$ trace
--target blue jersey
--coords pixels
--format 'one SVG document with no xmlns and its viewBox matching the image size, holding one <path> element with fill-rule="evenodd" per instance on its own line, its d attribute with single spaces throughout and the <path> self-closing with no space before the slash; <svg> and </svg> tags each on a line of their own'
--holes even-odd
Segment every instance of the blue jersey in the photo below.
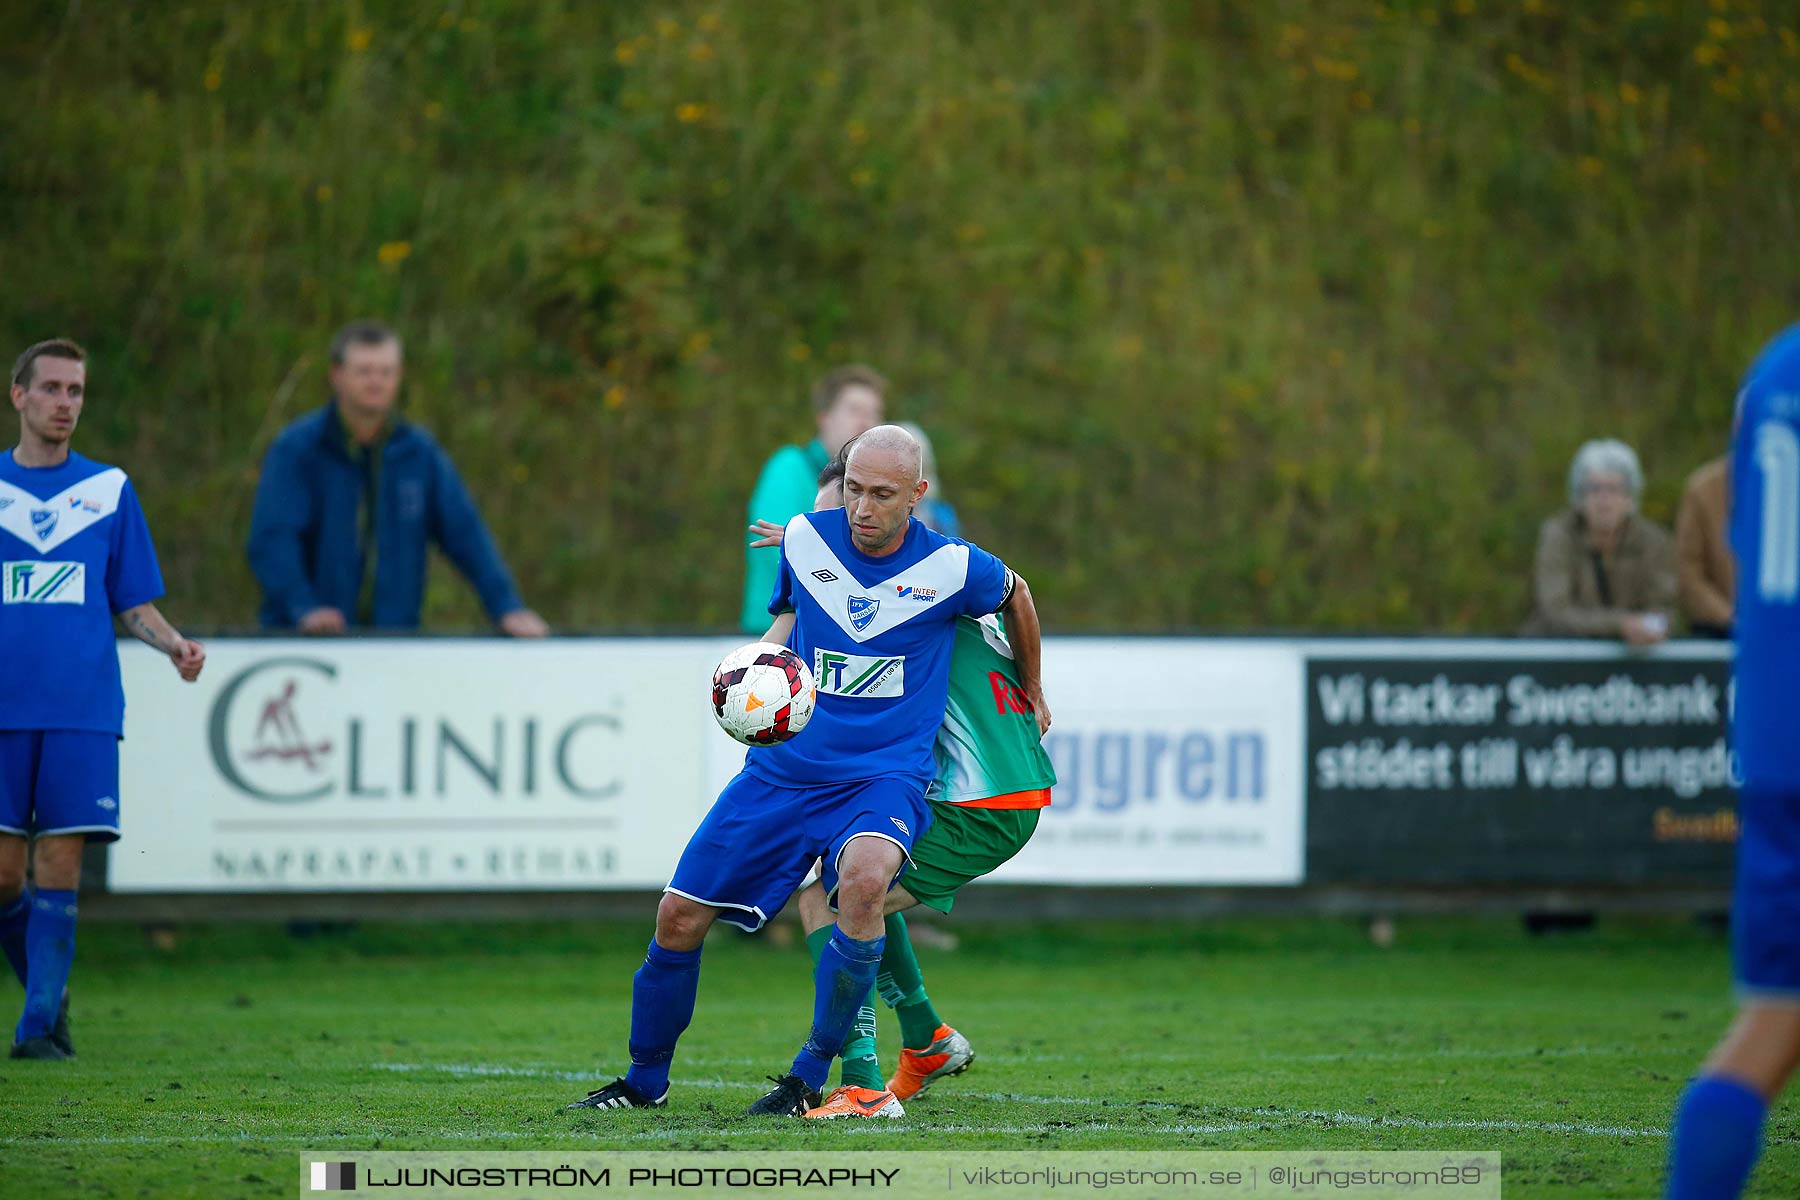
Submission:
<svg viewBox="0 0 1800 1200">
<path fill-rule="evenodd" d="M 999 559 L 971 544 L 932 532 L 916 519 L 910 519 L 899 551 L 881 558 L 865 556 L 852 545 L 845 509 L 797 515 L 786 527 L 770 611 L 797 613 L 789 644 L 811 667 L 818 685 L 817 707 L 805 731 L 787 744 L 750 750 L 745 769 L 766 782 L 794 788 L 894 776 L 915 780 L 922 789 L 935 776 L 933 742 L 945 712 L 955 619 L 961 615 L 979 616 L 997 610 L 1008 598 L 1011 576 Z"/>
<path fill-rule="evenodd" d="M 7 686 L 0 690 L 0 730 L 76 729 L 122 734 L 124 702 L 112 615 L 160 597 L 164 586 L 145 518 L 125 473 L 71 452 L 63 464 L 46 468 L 20 467 L 9 450 L 0 459 L 0 631 L 0 644 L 5 646 Z"/>
<path fill-rule="evenodd" d="M 1735 617 L 1737 652 L 1735 666 L 1734 740 L 1748 786 L 1789 791 L 1800 789 L 1800 328 L 1798 324 L 1777 337 L 1750 368 L 1739 397 L 1731 470 L 1732 484 L 1731 541 L 1739 567 Z"/>
</svg>

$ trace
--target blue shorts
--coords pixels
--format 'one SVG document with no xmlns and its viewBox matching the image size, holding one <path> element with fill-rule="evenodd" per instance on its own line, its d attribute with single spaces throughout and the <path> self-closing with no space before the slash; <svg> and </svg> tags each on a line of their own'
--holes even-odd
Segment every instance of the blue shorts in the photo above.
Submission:
<svg viewBox="0 0 1800 1200">
<path fill-rule="evenodd" d="M 16 836 L 84 833 L 88 841 L 116 841 L 119 837 L 119 740 L 116 734 L 83 730 L 0 730 L 0 832 Z"/>
<path fill-rule="evenodd" d="M 1768 1000 L 1800 1003 L 1800 793 L 1744 788 L 1739 797 L 1740 832 L 1731 924 L 1734 976 L 1740 998 L 1751 1001 Z"/>
<path fill-rule="evenodd" d="M 828 896 L 834 896 L 838 882 L 838 862 L 845 845 L 856 836 L 874 836 L 896 843 L 903 852 L 902 870 L 909 861 L 913 842 L 929 825 L 932 817 L 921 786 L 907 780 L 886 778 L 801 789 L 780 787 L 741 771 L 725 788 L 685 848 L 666 891 L 721 910 L 720 919 L 753 931 L 779 912 L 816 860 L 823 858 L 823 882 Z"/>
</svg>

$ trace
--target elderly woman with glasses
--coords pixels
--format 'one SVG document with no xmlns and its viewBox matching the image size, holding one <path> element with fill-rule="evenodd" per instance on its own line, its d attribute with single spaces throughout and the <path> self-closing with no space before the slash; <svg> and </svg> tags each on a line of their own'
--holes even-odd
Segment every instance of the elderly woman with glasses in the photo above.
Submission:
<svg viewBox="0 0 1800 1200">
<path fill-rule="evenodd" d="M 1666 531 L 1636 511 L 1644 480 L 1637 456 L 1627 444 L 1611 439 L 1590 441 L 1578 450 L 1568 475 L 1571 507 L 1543 523 L 1534 564 L 1535 612 L 1528 632 L 1554 636 L 1618 638 L 1633 646 L 1648 646 L 1667 638 L 1676 608 L 1677 584 L 1672 540 Z"/>
</svg>

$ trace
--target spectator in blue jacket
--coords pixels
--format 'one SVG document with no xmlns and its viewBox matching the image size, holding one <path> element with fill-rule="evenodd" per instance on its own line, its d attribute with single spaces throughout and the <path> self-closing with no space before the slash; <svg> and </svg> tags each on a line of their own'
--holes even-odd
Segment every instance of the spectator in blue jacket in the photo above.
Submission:
<svg viewBox="0 0 1800 1200">
<path fill-rule="evenodd" d="M 266 596 L 260 616 L 265 627 L 295 627 L 308 634 L 337 634 L 353 627 L 409 629 L 419 626 L 430 540 L 434 539 L 467 578 L 502 631 L 514 637 L 541 637 L 549 631 L 543 619 L 525 606 L 470 495 L 446 452 L 424 431 L 395 412 L 403 365 L 399 336 L 382 324 L 361 320 L 339 330 L 331 344 L 331 402 L 284 428 L 266 454 L 254 508 L 247 556 Z"/>
</svg>

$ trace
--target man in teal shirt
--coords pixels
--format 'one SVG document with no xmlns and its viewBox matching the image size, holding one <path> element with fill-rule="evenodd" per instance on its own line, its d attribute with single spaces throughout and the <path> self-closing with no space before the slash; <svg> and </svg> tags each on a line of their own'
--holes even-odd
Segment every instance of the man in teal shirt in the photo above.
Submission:
<svg viewBox="0 0 1800 1200">
<path fill-rule="evenodd" d="M 834 368 L 815 384 L 812 394 L 818 435 L 804 447 L 790 444 L 779 449 L 764 466 L 749 502 L 747 543 L 762 539 L 753 526 L 759 520 L 784 526 L 794 515 L 812 510 L 820 472 L 850 440 L 883 421 L 888 382 L 868 366 L 853 365 Z M 769 627 L 768 607 L 779 563 L 779 549 L 766 546 L 746 549 L 746 579 L 740 623 L 744 633 L 761 634 Z"/>
</svg>

